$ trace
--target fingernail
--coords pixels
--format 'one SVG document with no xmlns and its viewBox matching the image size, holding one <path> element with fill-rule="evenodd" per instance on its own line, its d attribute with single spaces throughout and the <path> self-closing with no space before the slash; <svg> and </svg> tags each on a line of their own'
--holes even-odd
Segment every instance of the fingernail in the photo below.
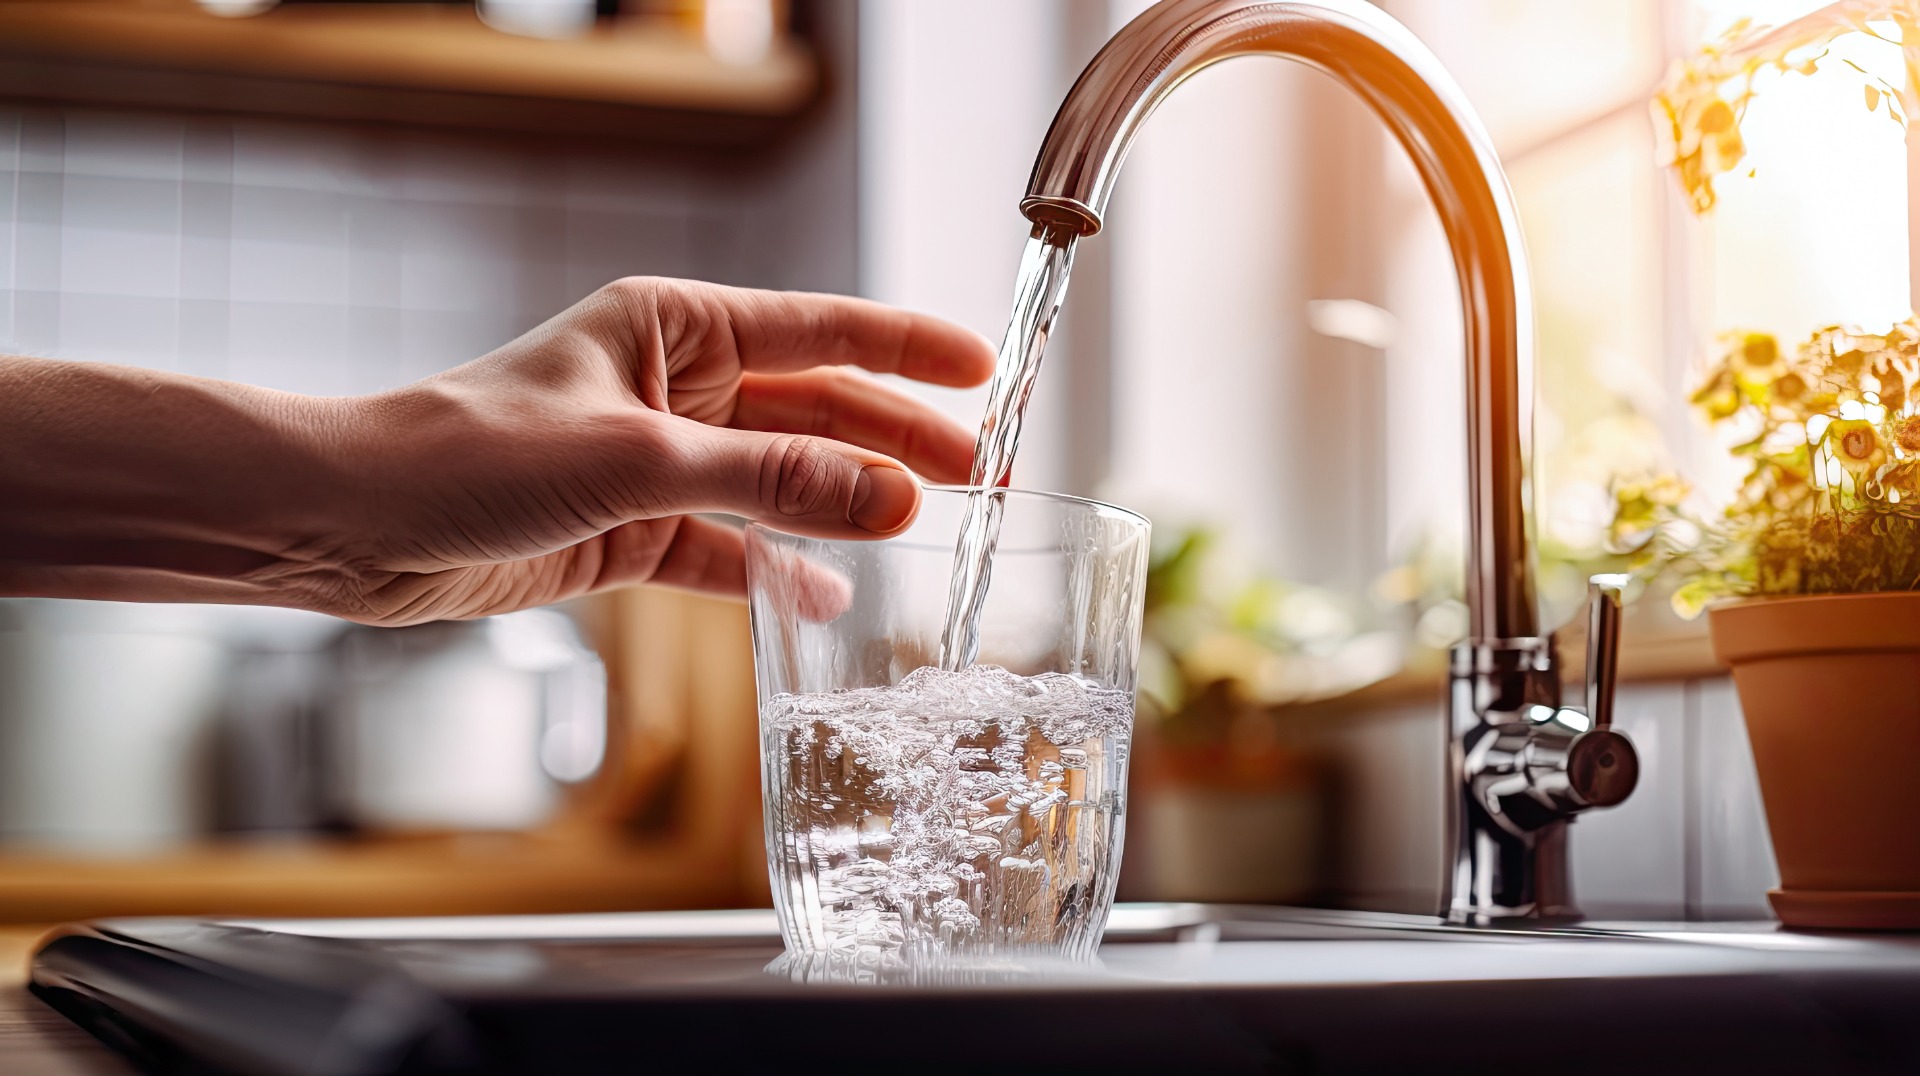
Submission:
<svg viewBox="0 0 1920 1076">
<path fill-rule="evenodd" d="M 857 479 L 849 514 L 850 522 L 871 532 L 886 533 L 894 531 L 908 521 L 918 501 L 918 484 L 909 473 L 894 467 L 874 465 L 864 467 Z"/>
</svg>

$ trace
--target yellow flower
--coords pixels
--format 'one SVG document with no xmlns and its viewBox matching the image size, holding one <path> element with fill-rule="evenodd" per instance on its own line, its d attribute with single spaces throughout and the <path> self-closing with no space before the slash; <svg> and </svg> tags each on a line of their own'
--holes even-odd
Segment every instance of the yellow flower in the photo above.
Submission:
<svg viewBox="0 0 1920 1076">
<path fill-rule="evenodd" d="M 1807 384 L 1799 374 L 1789 371 L 1779 376 L 1772 384 L 1772 394 L 1779 403 L 1790 405 L 1807 393 Z"/>
<path fill-rule="evenodd" d="M 1736 356 L 1749 370 L 1758 371 L 1770 370 L 1779 361 L 1779 350 L 1777 342 L 1773 336 L 1763 333 L 1748 333 L 1741 341 Z"/>
<path fill-rule="evenodd" d="M 1695 214 L 1704 214 L 1715 204 L 1713 178 L 1734 168 L 1747 154 L 1733 106 L 1718 95 L 1720 79 L 1715 72 L 1703 72 L 1686 65 L 1675 80 L 1659 94 L 1654 103 L 1655 126 L 1662 136 L 1665 161 L 1677 169 Z"/>
<path fill-rule="evenodd" d="M 1825 434 L 1826 443 L 1842 466 L 1857 477 L 1885 463 L 1887 455 L 1886 448 L 1878 430 L 1873 423 L 1862 419 L 1844 419 L 1831 422 Z"/>
<path fill-rule="evenodd" d="M 1609 531 L 1607 545 L 1612 552 L 1631 552 L 1644 546 L 1664 523 L 1679 516 L 1676 510 L 1689 496 L 1691 489 L 1685 482 L 1672 475 L 1659 475 L 1646 480 L 1619 482 L 1614 486 L 1615 512 Z"/>
<path fill-rule="evenodd" d="M 1916 461 L 1909 460 L 1886 469 L 1879 479 L 1883 490 L 1890 492 L 1889 499 L 1897 501 L 1920 493 L 1915 481 L 1920 478 L 1920 467 L 1916 467 Z"/>
<path fill-rule="evenodd" d="M 1833 367 L 1849 377 L 1856 377 L 1864 370 L 1868 356 L 1865 352 L 1857 348 L 1850 348 L 1845 351 L 1836 351 L 1832 360 Z"/>
<path fill-rule="evenodd" d="M 1911 452 L 1920 452 L 1920 415 L 1899 421 L 1894 425 L 1894 435 L 1896 442 L 1901 448 Z"/>
<path fill-rule="evenodd" d="M 1741 399 L 1730 372 L 1723 368 L 1693 394 L 1690 401 L 1702 411 L 1710 422 L 1716 422 L 1732 416 L 1740 409 Z"/>
<path fill-rule="evenodd" d="M 1879 388 L 1878 392 L 1879 402 L 1891 412 L 1897 411 L 1905 405 L 1907 397 L 1907 386 L 1901 374 L 1896 370 L 1889 368 L 1878 373 Z"/>
</svg>

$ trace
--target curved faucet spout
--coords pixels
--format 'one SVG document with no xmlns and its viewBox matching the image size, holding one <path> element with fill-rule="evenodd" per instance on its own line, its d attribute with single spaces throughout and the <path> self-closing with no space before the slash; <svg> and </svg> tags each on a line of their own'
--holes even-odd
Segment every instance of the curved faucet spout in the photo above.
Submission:
<svg viewBox="0 0 1920 1076">
<path fill-rule="evenodd" d="M 1439 61 L 1399 23 L 1363 0 L 1280 2 L 1256 0 L 1166 0 L 1139 16 L 1099 52 L 1070 91 L 1046 137 L 1020 209 L 1040 228 L 1090 235 L 1099 230 L 1112 189 L 1132 139 L 1158 103 L 1188 77 L 1220 60 L 1255 54 L 1292 58 L 1324 71 L 1357 93 L 1382 118 L 1415 162 L 1446 229 L 1462 293 L 1467 355 L 1470 531 L 1466 594 L 1472 637 L 1477 643 L 1530 638 L 1539 634 L 1526 523 L 1530 498 L 1524 464 L 1530 441 L 1532 336 L 1530 297 L 1518 218 L 1488 135 Z M 1210 217 L 1233 213 L 1232 206 L 1207 206 Z"/>
<path fill-rule="evenodd" d="M 1567 824 L 1578 812 L 1619 803 L 1632 791 L 1639 770 L 1629 739 L 1609 726 L 1619 625 L 1619 580 L 1595 577 L 1586 712 L 1560 705 L 1563 693 L 1555 641 L 1539 638 L 1527 524 L 1533 333 L 1528 282 L 1517 215 L 1490 140 L 1460 91 L 1430 51 L 1394 20 L 1362 0 L 1162 0 L 1123 29 L 1088 65 L 1054 119 L 1021 205 L 1037 235 L 1057 243 L 1097 232 L 1129 144 L 1153 109 L 1185 79 L 1217 61 L 1247 54 L 1287 57 L 1320 69 L 1354 91 L 1380 116 L 1412 158 L 1437 209 L 1450 242 L 1464 309 L 1467 372 L 1469 533 L 1466 590 L 1471 636 L 1453 654 L 1449 700 L 1451 792 L 1446 806 L 1453 847 L 1442 904 L 1449 919 L 1466 923 L 1576 914 L 1567 872 Z M 1210 204 L 1194 213 L 1216 223 L 1236 207 Z"/>
</svg>

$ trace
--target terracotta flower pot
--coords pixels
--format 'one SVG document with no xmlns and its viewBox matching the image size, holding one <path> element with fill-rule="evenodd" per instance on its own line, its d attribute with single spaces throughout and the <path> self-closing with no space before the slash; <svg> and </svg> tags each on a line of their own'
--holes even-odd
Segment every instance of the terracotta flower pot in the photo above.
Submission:
<svg viewBox="0 0 1920 1076">
<path fill-rule="evenodd" d="M 1748 727 L 1782 886 L 1768 895 L 1779 918 L 1789 926 L 1837 929 L 1920 929 L 1920 592 L 1753 599 L 1717 606 L 1708 613 L 1716 657 L 1731 666 Z"/>
</svg>

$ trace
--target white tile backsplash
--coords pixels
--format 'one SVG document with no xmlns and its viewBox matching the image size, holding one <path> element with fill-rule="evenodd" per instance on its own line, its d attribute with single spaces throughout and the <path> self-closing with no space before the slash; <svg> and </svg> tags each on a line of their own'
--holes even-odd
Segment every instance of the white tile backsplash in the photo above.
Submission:
<svg viewBox="0 0 1920 1076">
<path fill-rule="evenodd" d="M 234 126 L 230 121 L 209 117 L 189 120 L 182 131 L 182 178 L 187 181 L 209 182 L 229 186 L 234 182 Z"/>
<path fill-rule="evenodd" d="M 0 173 L 10 173 L 18 170 L 20 159 L 21 116 L 17 113 L 0 112 Z"/>
<path fill-rule="evenodd" d="M 182 235 L 179 248 L 178 295 L 181 301 L 208 301 L 224 303 L 232 297 L 233 243 L 224 235 L 205 235 L 187 231 Z"/>
<path fill-rule="evenodd" d="M 1693 784 L 1699 882 L 1694 903 L 1702 919 L 1762 917 L 1770 914 L 1764 894 L 1780 882 L 1770 842 L 1755 764 L 1734 685 L 1724 678 L 1693 683 L 1699 763 Z"/>
<path fill-rule="evenodd" d="M 627 275 L 716 276 L 738 283 L 802 276 L 814 253 L 786 250 L 752 226 L 758 187 L 735 176 L 752 165 L 710 160 L 682 150 L 646 153 L 523 145 L 455 135 L 242 119 L 83 112 L 0 106 L 0 350 L 141 364 L 326 394 L 373 391 L 444 369 L 495 349 L 611 280 Z"/>
<path fill-rule="evenodd" d="M 38 110 L 16 113 L 21 120 L 18 141 L 19 159 L 16 167 L 23 172 L 35 171 L 59 174 L 65 170 L 65 145 L 67 137 L 67 126 L 61 114 Z"/>
<path fill-rule="evenodd" d="M 173 235 L 180 229 L 180 178 L 134 178 L 119 176 L 97 176 L 69 171 L 63 174 L 61 220 L 68 227 L 122 233 Z"/>
<path fill-rule="evenodd" d="M 306 244 L 243 238 L 238 229 L 231 243 L 229 298 L 236 302 L 345 307 L 348 295 L 348 255 L 343 226 L 335 242 Z"/>
<path fill-rule="evenodd" d="M 199 376 L 225 379 L 231 377 L 228 366 L 231 319 L 228 302 L 224 299 L 208 299 L 183 296 L 178 303 L 179 314 L 176 353 L 178 371 Z"/>
<path fill-rule="evenodd" d="M 368 152 L 367 142 L 380 146 L 380 137 L 356 131 L 260 120 L 236 120 L 225 123 L 230 132 L 232 180 L 236 185 L 329 193 L 365 193 L 392 194 L 399 183 L 390 163 L 397 152 L 390 146 Z"/>
<path fill-rule="evenodd" d="M 682 162 L 679 167 L 653 169 L 639 174 L 611 159 L 580 156 L 552 162 L 559 182 L 543 201 L 580 209 L 628 212 L 643 208 L 666 214 L 683 213 L 709 196 L 724 198 L 733 193 L 725 184 L 715 184 L 708 168 Z"/>
<path fill-rule="evenodd" d="M 566 275 L 565 282 L 568 292 L 582 295 L 613 280 L 635 275 L 692 275 L 687 220 L 684 216 L 620 213 L 602 209 L 574 209 L 567 210 L 564 234 Z M 664 266 L 689 266 L 684 274 L 667 271 Z"/>
<path fill-rule="evenodd" d="M 64 115 L 66 140 L 63 170 L 70 177 L 95 177 L 178 182 L 182 177 L 184 136 L 188 122 L 179 118 L 152 115 L 76 112 Z"/>
<path fill-rule="evenodd" d="M 1680 915 L 1687 903 L 1687 782 L 1689 777 L 1686 687 L 1679 683 L 1622 684 L 1616 703 L 1616 727 L 1630 737 L 1640 758 L 1640 780 L 1632 796 L 1620 806 L 1579 816 L 1571 826 L 1572 879 L 1577 900 L 1588 914 L 1609 918 L 1660 918 Z"/>
<path fill-rule="evenodd" d="M 119 296 L 169 300 L 181 295 L 182 239 L 176 228 L 165 232 L 117 231 L 100 228 L 67 226 L 63 230 L 59 288 L 63 293 L 115 297 Z"/>
<path fill-rule="evenodd" d="M 353 305 L 347 309 L 347 351 L 354 359 L 360 391 L 376 391 L 397 387 L 407 380 L 402 374 L 402 331 L 404 312 L 394 307 Z"/>
<path fill-rule="evenodd" d="M 57 357 L 69 357 L 165 369 L 179 369 L 175 344 L 178 338 L 178 302 L 172 298 L 75 292 L 60 296 Z"/>
<path fill-rule="evenodd" d="M 11 290 L 14 278 L 14 241 L 15 229 L 13 208 L 16 200 L 17 174 L 9 167 L 0 165 L 0 290 Z M 5 131 L 0 129 L 0 141 L 5 139 Z"/>
<path fill-rule="evenodd" d="M 11 294 L 11 350 L 20 354 L 35 356 L 54 356 L 58 348 L 60 295 L 57 291 L 33 291 L 17 288 Z"/>
<path fill-rule="evenodd" d="M 1328 754 L 1337 779 L 1330 784 L 1329 837 L 1332 853 L 1329 888 L 1344 904 L 1375 910 L 1432 912 L 1438 905 L 1445 839 L 1445 748 L 1438 705 L 1412 703 L 1361 719 L 1331 724 L 1320 733 L 1318 748 Z"/>
<path fill-rule="evenodd" d="M 513 208 L 465 203 L 410 202 L 403 221 L 399 279 L 403 303 L 407 308 L 443 311 L 472 311 L 496 309 L 515 302 L 518 229 Z"/>
<path fill-rule="evenodd" d="M 518 158 L 505 168 L 497 155 L 473 144 L 437 139 L 421 139 L 403 145 L 392 163 L 397 166 L 391 174 L 396 181 L 394 193 L 410 201 L 476 205 L 497 208 L 514 205 L 526 199 L 530 190 L 549 189 L 557 185 L 558 175 L 540 156 Z"/>
<path fill-rule="evenodd" d="M 13 221 L 13 288 L 57 293 L 61 286 L 62 227 L 61 218 L 64 186 L 59 175 L 42 171 L 23 170 L 16 175 Z"/>
<path fill-rule="evenodd" d="M 239 381 L 287 391 L 324 395 L 344 395 L 364 391 L 358 365 L 347 345 L 348 312 L 344 306 L 303 303 L 237 301 L 229 303 L 228 376 Z"/>
<path fill-rule="evenodd" d="M 398 373 L 400 382 L 411 381 L 487 353 L 510 341 L 538 322 L 531 322 L 510 307 L 456 311 L 407 309 L 401 311 Z"/>
</svg>

